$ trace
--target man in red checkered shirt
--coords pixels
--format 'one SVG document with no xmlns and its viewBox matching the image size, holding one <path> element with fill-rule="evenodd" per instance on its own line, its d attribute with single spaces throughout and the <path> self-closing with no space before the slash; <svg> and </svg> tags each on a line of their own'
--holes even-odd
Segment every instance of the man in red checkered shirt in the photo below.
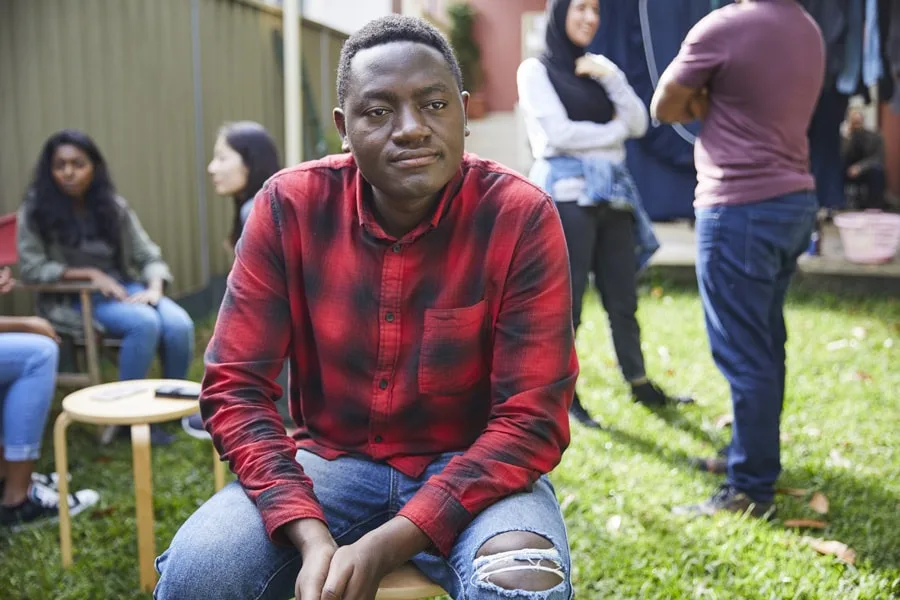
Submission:
<svg viewBox="0 0 900 600">
<path fill-rule="evenodd" d="M 551 199 L 519 174 L 464 152 L 467 101 L 457 61 L 442 34 L 422 20 L 393 16 L 371 22 L 347 41 L 341 55 L 335 121 L 348 154 L 302 164 L 275 175 L 258 195 L 240 243 L 207 357 L 201 404 L 206 429 L 238 478 L 188 518 L 159 562 L 158 598 L 275 598 L 372 600 L 382 576 L 410 560 L 455 598 L 571 598 L 569 550 L 562 516 L 546 474 L 556 466 L 569 441 L 568 410 L 578 372 L 572 325 L 569 273 L 564 236 Z M 285 357 L 290 359 L 290 410 L 300 430 L 287 437 L 273 401 L 282 395 L 275 381 Z"/>
</svg>

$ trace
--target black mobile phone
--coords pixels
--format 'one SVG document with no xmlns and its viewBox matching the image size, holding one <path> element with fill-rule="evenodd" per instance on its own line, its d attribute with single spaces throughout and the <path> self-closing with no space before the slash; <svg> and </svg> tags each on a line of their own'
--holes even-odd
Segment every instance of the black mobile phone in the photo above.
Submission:
<svg viewBox="0 0 900 600">
<path fill-rule="evenodd" d="M 156 398 L 195 400 L 199 398 L 200 392 L 200 385 L 193 386 L 183 385 L 170 385 L 161 385 L 155 389 L 155 394 Z"/>
</svg>

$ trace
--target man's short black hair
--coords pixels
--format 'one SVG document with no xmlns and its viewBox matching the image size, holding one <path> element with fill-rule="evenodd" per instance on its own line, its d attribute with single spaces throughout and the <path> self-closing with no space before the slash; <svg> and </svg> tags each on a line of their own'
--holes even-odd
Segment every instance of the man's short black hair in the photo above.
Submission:
<svg viewBox="0 0 900 600">
<path fill-rule="evenodd" d="M 339 105 L 343 107 L 349 83 L 350 71 L 350 63 L 357 53 L 366 49 L 394 42 L 412 42 L 419 43 L 432 47 L 442 54 L 454 76 L 460 90 L 463 90 L 462 74 L 457 60 L 449 43 L 439 30 L 423 19 L 399 15 L 389 15 L 371 21 L 349 37 L 342 47 L 337 74 L 337 92 Z"/>
</svg>

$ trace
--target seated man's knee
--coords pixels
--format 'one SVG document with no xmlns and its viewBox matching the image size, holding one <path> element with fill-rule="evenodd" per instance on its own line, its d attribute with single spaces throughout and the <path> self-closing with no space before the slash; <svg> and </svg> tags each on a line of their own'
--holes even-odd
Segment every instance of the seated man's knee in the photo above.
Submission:
<svg viewBox="0 0 900 600">
<path fill-rule="evenodd" d="M 531 532 L 523 531 L 511 531 L 496 535 L 485 542 L 477 552 L 474 568 L 475 584 L 490 583 L 500 588 L 533 592 L 547 591 L 556 587 L 567 579 L 559 552 L 547 538 Z"/>
</svg>

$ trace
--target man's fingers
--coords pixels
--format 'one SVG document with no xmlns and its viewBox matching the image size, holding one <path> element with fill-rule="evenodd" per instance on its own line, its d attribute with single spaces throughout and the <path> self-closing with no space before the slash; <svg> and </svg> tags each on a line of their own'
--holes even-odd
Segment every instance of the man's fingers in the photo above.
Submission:
<svg viewBox="0 0 900 600">
<path fill-rule="evenodd" d="M 344 565 L 338 564 L 332 564 L 332 568 L 329 569 L 328 576 L 325 581 L 320 600 L 343 600 L 345 591 L 353 573 L 353 564 Z"/>
</svg>

